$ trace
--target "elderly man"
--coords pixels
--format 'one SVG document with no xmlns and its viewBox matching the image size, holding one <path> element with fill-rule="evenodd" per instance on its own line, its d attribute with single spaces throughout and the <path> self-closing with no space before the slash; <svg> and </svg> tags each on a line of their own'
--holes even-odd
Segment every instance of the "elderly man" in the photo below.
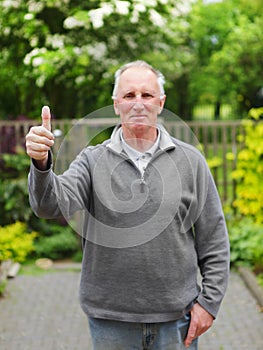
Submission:
<svg viewBox="0 0 263 350">
<path fill-rule="evenodd" d="M 170 136 L 164 128 L 157 123 L 157 117 L 165 106 L 164 76 L 144 61 L 136 61 L 125 65 L 116 72 L 113 96 L 115 113 L 120 116 L 120 125 L 116 126 L 110 139 L 99 145 L 85 148 L 62 175 L 56 176 L 52 170 L 52 156 L 50 150 L 55 140 L 51 131 L 50 112 L 48 107 L 42 108 L 42 126 L 31 128 L 26 138 L 27 153 L 32 159 L 29 181 L 30 202 L 35 213 L 41 217 L 52 218 L 63 215 L 68 218 L 76 211 L 83 211 L 83 266 L 81 275 L 80 294 L 81 305 L 88 318 L 94 350 L 143 349 L 159 350 L 197 349 L 198 339 L 213 323 L 226 290 L 229 270 L 229 248 L 226 226 L 218 194 L 205 160 L 197 149 Z M 198 269 L 201 273 L 201 287 L 197 281 Z"/>
</svg>

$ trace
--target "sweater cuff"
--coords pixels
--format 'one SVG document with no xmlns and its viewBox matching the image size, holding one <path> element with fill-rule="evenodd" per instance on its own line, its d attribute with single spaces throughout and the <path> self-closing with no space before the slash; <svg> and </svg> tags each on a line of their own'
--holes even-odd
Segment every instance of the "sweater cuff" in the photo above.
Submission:
<svg viewBox="0 0 263 350">
<path fill-rule="evenodd" d="M 215 320 L 219 309 L 219 307 L 221 305 L 215 305 L 214 303 L 212 304 L 207 301 L 205 297 L 201 294 L 200 294 L 196 300 L 208 313 L 212 315 Z"/>
<path fill-rule="evenodd" d="M 53 165 L 52 160 L 53 162 L 53 156 L 50 150 L 48 153 L 48 159 L 47 166 L 46 170 L 42 170 L 38 168 L 36 160 L 32 159 L 30 160 L 32 160 L 32 164 L 37 171 L 40 172 L 48 172 L 52 169 Z"/>
</svg>

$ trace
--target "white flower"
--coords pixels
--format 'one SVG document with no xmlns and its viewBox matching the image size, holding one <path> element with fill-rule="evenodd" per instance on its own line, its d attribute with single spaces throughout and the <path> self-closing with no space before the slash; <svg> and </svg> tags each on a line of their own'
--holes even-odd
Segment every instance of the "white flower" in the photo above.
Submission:
<svg viewBox="0 0 263 350">
<path fill-rule="evenodd" d="M 116 12 L 121 15 L 127 15 L 129 12 L 130 2 L 126 1 L 116 1 Z"/>
<path fill-rule="evenodd" d="M 186 14 L 190 12 L 191 8 L 191 4 L 188 2 L 184 2 L 182 3 L 178 3 L 177 7 L 178 13 L 178 15 Z"/>
<path fill-rule="evenodd" d="M 32 62 L 32 66 L 35 67 L 37 67 L 43 64 L 44 63 L 44 59 L 41 57 L 37 57 L 33 58 Z"/>
<path fill-rule="evenodd" d="M 5 27 L 7 28 L 3 28 L 3 34 L 7 36 L 11 33 L 11 28 L 9 27 Z"/>
<path fill-rule="evenodd" d="M 139 19 L 139 12 L 134 10 L 132 14 L 132 16 L 130 20 L 131 23 L 137 23 Z"/>
<path fill-rule="evenodd" d="M 97 43 L 97 44 L 92 46 L 88 46 L 88 51 L 89 55 L 93 56 L 95 60 L 101 60 L 105 55 L 107 51 L 107 47 L 106 47 L 105 43 Z"/>
<path fill-rule="evenodd" d="M 29 65 L 30 64 L 32 59 L 40 54 L 42 54 L 46 52 L 48 50 L 45 48 L 35 48 L 25 56 L 24 61 L 23 61 L 25 65 Z"/>
<path fill-rule="evenodd" d="M 112 4 L 106 3 L 102 3 L 101 6 L 101 8 L 103 15 L 108 16 L 113 13 L 114 9 Z"/>
<path fill-rule="evenodd" d="M 75 47 L 74 46 L 73 51 L 76 55 L 80 55 L 82 53 L 82 49 L 79 47 Z"/>
<path fill-rule="evenodd" d="M 102 27 L 104 23 L 103 20 L 103 13 L 101 8 L 93 10 L 91 10 L 89 12 L 90 18 L 94 28 L 98 28 Z"/>
<path fill-rule="evenodd" d="M 20 1 L 19 0 L 15 1 L 17 0 L 4 0 L 2 4 L 2 6 L 8 8 L 8 7 L 19 8 L 20 4 Z"/>
<path fill-rule="evenodd" d="M 203 0 L 204 4 L 216 3 L 221 2 L 223 1 L 221 0 Z"/>
<path fill-rule="evenodd" d="M 166 22 L 164 18 L 156 11 L 153 9 L 152 9 L 148 12 L 150 12 L 150 18 L 153 24 L 159 27 L 163 27 L 164 26 Z"/>
<path fill-rule="evenodd" d="M 155 0 L 137 0 L 137 1 L 139 4 L 140 5 L 152 7 L 156 7 L 157 3 L 157 1 Z"/>
<path fill-rule="evenodd" d="M 85 82 L 86 78 L 86 77 L 82 75 L 77 77 L 76 77 L 75 81 L 77 85 L 80 85 Z"/>
<path fill-rule="evenodd" d="M 32 48 L 33 47 L 37 46 L 38 42 L 38 37 L 36 36 L 31 36 L 29 40 L 30 40 L 30 44 Z"/>
<path fill-rule="evenodd" d="M 43 87 L 45 83 L 46 78 L 44 77 L 46 76 L 42 75 L 41 76 L 37 78 L 36 83 L 37 86 L 39 87 Z"/>
<path fill-rule="evenodd" d="M 53 49 L 60 49 L 64 47 L 64 40 L 63 36 L 56 34 L 54 35 L 49 35 L 47 38 L 46 42 L 47 44 L 52 46 Z"/>
<path fill-rule="evenodd" d="M 32 20 L 34 17 L 35 16 L 31 13 L 27 13 L 26 15 L 25 13 L 24 20 Z"/>
<path fill-rule="evenodd" d="M 101 6 L 101 8 L 94 9 L 89 11 L 89 16 L 94 28 L 99 28 L 103 26 L 104 25 L 104 21 L 103 20 L 104 16 L 108 16 L 112 14 L 114 12 L 114 8 L 112 4 L 106 3 L 102 3 Z"/>
<path fill-rule="evenodd" d="M 134 10 L 137 12 L 145 12 L 146 10 L 146 8 L 144 4 L 137 4 L 134 6 Z"/>
<path fill-rule="evenodd" d="M 73 17 L 69 17 L 65 19 L 64 24 L 64 28 L 67 29 L 72 29 L 77 27 L 81 27 L 84 26 L 85 23 L 82 21 L 80 21 Z"/>
<path fill-rule="evenodd" d="M 45 5 L 43 2 L 44 1 L 29 1 L 28 8 L 29 12 L 37 13 L 41 12 Z"/>
<path fill-rule="evenodd" d="M 29 65 L 31 62 L 31 57 L 28 55 L 26 55 L 23 61 L 23 62 L 25 65 Z"/>
</svg>

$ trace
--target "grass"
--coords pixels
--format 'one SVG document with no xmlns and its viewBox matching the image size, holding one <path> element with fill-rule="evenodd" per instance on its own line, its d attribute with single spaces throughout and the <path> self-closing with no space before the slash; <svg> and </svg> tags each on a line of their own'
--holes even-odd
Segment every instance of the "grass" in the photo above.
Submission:
<svg viewBox="0 0 263 350">
<path fill-rule="evenodd" d="M 42 268 L 36 265 L 36 261 L 34 260 L 29 260 L 21 266 L 21 268 L 19 272 L 19 276 L 20 275 L 39 276 L 47 273 L 62 272 L 80 272 L 81 269 L 77 267 L 66 267 L 68 266 L 57 268 L 56 266 L 52 265 L 48 268 Z M 67 260 L 66 263 L 74 262 L 76 261 L 71 260 Z"/>
<path fill-rule="evenodd" d="M 208 120 L 206 121 L 214 120 L 214 106 L 211 104 L 201 104 L 203 105 L 198 105 L 194 108 L 193 113 L 193 120 Z M 232 108 L 232 106 L 227 104 L 223 104 L 221 107 L 220 114 L 220 120 L 226 120 L 233 119 L 233 117 L 231 117 L 233 113 Z"/>
<path fill-rule="evenodd" d="M 0 299 L 3 295 L 4 297 L 4 293 L 7 283 L 7 281 L 5 280 L 1 282 L 0 283 Z"/>
<path fill-rule="evenodd" d="M 256 275 L 257 281 L 259 285 L 263 288 L 263 273 L 258 273 L 260 274 Z"/>
<path fill-rule="evenodd" d="M 35 262 L 30 260 L 31 261 L 28 261 L 21 266 L 19 273 L 19 275 L 23 275 L 38 276 L 47 273 L 54 272 L 54 269 L 50 268 L 46 269 L 41 268 L 36 265 Z"/>
</svg>

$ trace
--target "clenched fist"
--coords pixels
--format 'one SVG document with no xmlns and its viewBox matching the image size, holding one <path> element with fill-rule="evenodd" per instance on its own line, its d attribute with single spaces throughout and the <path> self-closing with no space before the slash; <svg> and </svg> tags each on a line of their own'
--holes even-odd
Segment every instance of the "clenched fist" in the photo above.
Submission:
<svg viewBox="0 0 263 350">
<path fill-rule="evenodd" d="M 54 136 L 51 131 L 51 117 L 50 110 L 48 106 L 44 106 L 42 109 L 42 125 L 38 126 L 32 127 L 29 132 L 26 136 L 26 149 L 27 153 L 31 158 L 35 160 L 38 168 L 42 170 L 45 170 L 47 166 L 48 156 L 48 152 L 54 143 Z"/>
</svg>

